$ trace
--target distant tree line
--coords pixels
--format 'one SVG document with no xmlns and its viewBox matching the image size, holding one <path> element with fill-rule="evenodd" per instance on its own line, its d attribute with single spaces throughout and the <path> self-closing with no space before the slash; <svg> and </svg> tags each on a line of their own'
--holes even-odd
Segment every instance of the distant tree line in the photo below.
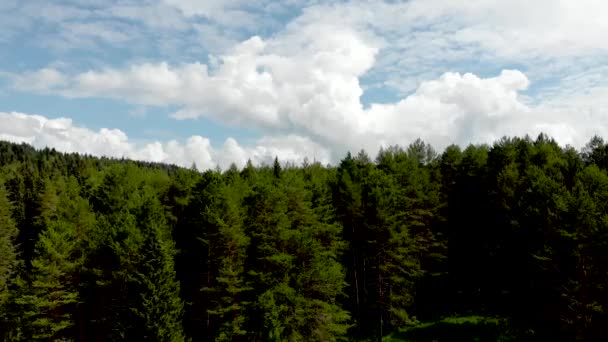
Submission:
<svg viewBox="0 0 608 342">
<path fill-rule="evenodd" d="M 266 165 L 201 172 L 169 165 L 59 153 L 52 149 L 36 150 L 28 145 L 0 142 L 0 341 L 325 341 L 380 340 L 383 336 L 449 317 L 481 316 L 502 321 L 505 340 L 608 340 L 608 144 L 596 136 L 581 151 L 561 146 L 543 134 L 536 138 L 504 138 L 491 145 L 449 146 L 440 154 L 419 139 L 406 148 L 396 147 L 381 149 L 374 160 L 364 152 L 346 155 L 335 167 L 306 162 L 299 166 Z"/>
</svg>

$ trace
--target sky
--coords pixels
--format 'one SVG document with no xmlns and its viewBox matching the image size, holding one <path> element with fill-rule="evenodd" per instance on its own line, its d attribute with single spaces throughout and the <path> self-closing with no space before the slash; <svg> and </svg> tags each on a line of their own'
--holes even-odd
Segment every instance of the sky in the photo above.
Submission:
<svg viewBox="0 0 608 342">
<path fill-rule="evenodd" d="M 244 165 L 249 158 L 256 164 L 268 163 L 276 156 L 283 162 L 317 161 L 336 164 L 348 151 L 366 150 L 373 157 L 380 147 L 409 144 L 419 137 L 440 151 L 451 144 L 491 143 L 502 137 L 547 134 L 564 146 L 582 147 L 594 135 L 608 137 L 608 0 L 371 0 L 367 1 L 265 0 L 0 0 L 0 139 L 92 155 L 130 158 L 189 166 L 195 163 L 199 169 Z"/>
</svg>

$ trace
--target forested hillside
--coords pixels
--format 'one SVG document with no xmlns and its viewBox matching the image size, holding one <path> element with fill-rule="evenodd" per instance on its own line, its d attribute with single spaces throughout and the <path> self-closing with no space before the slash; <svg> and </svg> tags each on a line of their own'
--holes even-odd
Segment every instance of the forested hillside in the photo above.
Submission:
<svg viewBox="0 0 608 342">
<path fill-rule="evenodd" d="M 608 145 L 596 137 L 581 151 L 562 147 L 543 134 L 537 138 L 505 138 L 490 146 L 449 147 L 439 154 L 422 142 L 382 150 L 374 157 L 363 152 L 347 155 L 333 168 L 309 162 L 295 167 L 276 162 L 272 165 L 201 172 L 167 165 L 66 154 L 8 143 L 0 143 L 0 340 L 11 341 L 302 341 L 378 340 L 387 335 L 394 340 L 441 340 L 429 328 L 446 331 L 466 325 L 465 341 L 480 333 L 487 340 L 608 340 Z"/>
</svg>

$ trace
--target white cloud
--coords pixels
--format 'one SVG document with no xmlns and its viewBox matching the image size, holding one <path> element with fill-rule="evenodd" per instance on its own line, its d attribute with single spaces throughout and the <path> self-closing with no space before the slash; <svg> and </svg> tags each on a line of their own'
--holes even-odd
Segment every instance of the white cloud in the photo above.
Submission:
<svg viewBox="0 0 608 342">
<path fill-rule="evenodd" d="M 176 7 L 165 4 L 160 0 L 138 1 L 131 0 L 81 1 L 50 2 L 43 0 L 14 1 L 2 0 L 0 14 L 0 40 L 14 46 L 19 50 L 24 47 L 44 50 L 44 54 L 51 54 L 54 58 L 76 60 L 86 64 L 103 57 L 113 58 L 115 52 L 141 59 L 141 54 L 152 54 L 169 55 L 175 58 L 191 59 L 193 55 L 199 56 L 211 50 L 219 51 L 229 42 L 234 41 L 235 30 L 229 30 L 214 22 L 214 28 L 203 32 L 199 28 L 201 24 L 199 18 L 188 17 Z M 208 32 L 216 32 L 213 37 Z M 209 42 L 209 38 L 213 38 L 213 42 Z M 74 51 L 79 51 L 76 57 Z"/>
<path fill-rule="evenodd" d="M 82 40 L 91 40 L 96 39 L 113 44 L 120 44 L 128 41 L 133 37 L 125 32 L 127 27 L 121 27 L 113 23 L 98 21 L 93 23 L 85 23 L 81 22 L 73 23 L 67 23 L 63 24 L 63 37 L 70 40 L 78 42 Z"/>
<path fill-rule="evenodd" d="M 540 0 L 536 1 L 522 0 L 505 1 L 499 0 L 468 1 L 464 0 L 411 0 L 407 1 L 348 1 L 335 4 L 321 4 L 305 8 L 302 15 L 290 23 L 289 27 L 307 26 L 313 23 L 339 23 L 376 36 L 382 49 L 375 65 L 370 71 L 371 78 L 381 85 L 399 89 L 403 95 L 414 90 L 418 83 L 426 79 L 436 78 L 447 70 L 456 70 L 466 72 L 483 72 L 487 70 L 498 70 L 514 64 L 524 67 L 526 72 L 536 81 L 556 76 L 548 67 L 563 66 L 557 72 L 563 75 L 583 57 L 594 57 L 596 64 L 604 64 L 608 49 L 605 39 L 608 34 L 608 25 L 604 13 L 608 13 L 608 2 L 601 0 Z"/>
<path fill-rule="evenodd" d="M 466 143 L 470 141 L 486 141 L 510 134 L 537 133 L 541 130 L 553 131 L 568 142 L 578 140 L 572 137 L 586 130 L 570 113 L 576 112 L 548 102 L 532 106 L 520 94 L 530 86 L 530 80 L 519 70 L 505 70 L 496 77 L 482 78 L 473 74 L 445 73 L 437 79 L 421 82 L 413 93 L 396 102 L 380 104 L 373 103 L 365 109 L 361 101 L 363 91 L 359 79 L 372 68 L 376 60 L 379 42 L 355 29 L 322 22 L 295 23 L 280 34 L 268 39 L 254 37 L 239 44 L 210 64 L 192 63 L 172 66 L 165 62 L 136 64 L 126 69 L 109 68 L 70 75 L 49 68 L 14 78 L 16 87 L 30 90 L 51 92 L 70 97 L 106 97 L 149 106 L 177 106 L 181 108 L 171 115 L 179 120 L 204 117 L 231 125 L 238 125 L 309 137 L 332 148 L 335 157 L 347 149 L 356 150 L 363 148 L 373 151 L 383 144 L 407 144 L 418 136 L 441 147 L 451 143 Z M 589 127 L 598 128 L 595 123 L 585 123 Z M 571 127 L 569 136 L 565 127 Z"/>
<path fill-rule="evenodd" d="M 22 74 L 17 77 L 13 77 L 13 86 L 18 90 L 46 92 L 56 88 L 65 86 L 67 84 L 68 80 L 61 72 L 54 68 L 44 68 L 39 70 Z"/>
<path fill-rule="evenodd" d="M 177 9 L 162 3 L 148 4 L 135 3 L 131 4 L 117 4 L 113 6 L 109 6 L 103 13 L 110 18 L 119 18 L 137 21 L 142 23 L 152 28 L 167 30 L 177 30 L 182 31 L 186 30 L 189 26 Z"/>
<path fill-rule="evenodd" d="M 428 42 L 416 41 L 418 46 L 432 46 L 443 47 L 449 50 L 480 48 L 496 56 L 508 57 L 561 56 L 576 56 L 608 50 L 604 38 L 608 30 L 608 24 L 604 19 L 608 4 L 602 0 L 539 0 L 531 2 L 526 0 L 503 1 L 499 0 L 467 1 L 439 0 L 414 0 L 405 2 L 369 2 L 362 4 L 351 2 L 345 5 L 332 6 L 331 11 L 338 15 L 348 12 L 355 21 L 363 21 L 385 34 L 406 32 L 411 34 L 403 37 L 406 41 L 418 38 L 419 33 L 427 36 Z M 318 16 L 317 11 L 325 12 L 321 16 L 331 18 L 327 7 L 311 8 L 308 16 Z M 388 20 L 375 20 L 385 15 Z"/>
<path fill-rule="evenodd" d="M 105 67 L 82 72 L 65 72 L 51 67 L 13 77 L 13 86 L 20 90 L 57 94 L 67 97 L 104 97 L 128 102 L 138 106 L 173 106 L 178 108 L 172 115 L 176 120 L 204 117 L 230 125 L 259 128 L 271 134 L 292 137 L 263 143 L 281 147 L 284 154 L 303 155 L 305 151 L 296 146 L 316 143 L 332 148 L 334 161 L 345 149 L 375 151 L 381 144 L 406 144 L 419 136 L 440 148 L 450 143 L 487 142 L 505 135 L 537 134 L 541 131 L 553 134 L 564 143 L 582 144 L 593 133 L 606 133 L 608 86 L 606 70 L 597 64 L 608 55 L 608 24 L 603 14 L 608 12 L 608 3 L 598 0 L 567 1 L 563 0 L 513 1 L 492 0 L 476 1 L 433 0 L 346 2 L 323 3 L 296 1 L 303 12 L 283 28 L 267 37 L 255 36 L 225 48 L 236 36 L 234 26 L 254 26 L 240 29 L 253 31 L 265 25 L 258 23 L 260 16 L 271 15 L 249 10 L 254 7 L 281 12 L 266 0 L 246 2 L 240 0 L 220 1 L 165 0 L 146 7 L 139 13 L 127 4 L 102 10 L 103 14 L 142 21 L 151 27 L 187 32 L 189 27 L 210 38 L 230 25 L 229 38 L 208 44 L 222 47 L 223 53 L 210 57 L 208 63 L 133 63 L 126 67 Z M 373 80 L 367 86 L 386 86 L 401 89 L 401 98 L 383 103 L 362 104 L 363 79 Z M 117 45 L 128 37 L 114 36 L 113 31 L 98 27 L 103 33 L 94 37 Z M 177 145 L 185 156 L 190 145 L 208 149 L 208 141 L 196 139 Z M 146 146 L 147 156 L 158 155 L 174 145 L 166 144 Z M 251 147 L 246 152 L 255 156 L 275 153 L 269 147 Z M 96 26 L 80 26 L 79 37 L 97 30 Z M 555 88 L 533 89 L 547 79 L 552 79 Z M 167 20 L 155 26 L 151 23 L 167 9 Z M 243 151 L 228 141 L 224 147 L 237 155 Z M 202 164 L 219 159 L 211 154 L 199 157 Z M 519 70 L 498 71 L 516 64 Z M 167 155 L 181 155 L 176 150 Z"/>
<path fill-rule="evenodd" d="M 104 97 L 118 99 L 142 105 L 175 105 L 183 107 L 172 116 L 179 118 L 190 118 L 204 116 L 230 124 L 252 125 L 264 128 L 299 133 L 313 133 L 333 142 L 338 142 L 345 137 L 336 135 L 336 128 L 340 127 L 342 134 L 361 130 L 359 118 L 362 108 L 359 99 L 362 93 L 358 78 L 372 66 L 377 49 L 350 30 L 334 26 L 312 26 L 297 32 L 289 32 L 270 40 L 254 37 L 235 46 L 229 53 L 219 58 L 221 63 L 210 70 L 206 64 L 195 63 L 172 66 L 164 62 L 155 64 L 146 63 L 134 65 L 126 69 L 93 70 L 74 75 L 65 75 L 52 68 L 14 77 L 14 85 L 21 90 L 44 91 L 71 97 Z M 55 77 L 41 77 L 48 74 Z"/>
<path fill-rule="evenodd" d="M 188 0 L 162 0 L 166 4 L 172 6 L 178 9 L 187 16 L 200 16 L 224 24 L 235 25 L 249 27 L 256 25 L 255 20 L 256 17 L 247 11 L 241 8 L 243 5 L 248 3 L 248 1 L 236 0 L 208 0 L 204 1 Z"/>
<path fill-rule="evenodd" d="M 598 105 L 594 98 L 606 98 L 608 88 L 595 87 L 595 91 L 583 98 L 571 97 L 569 101 L 578 105 L 567 108 L 562 102 L 531 105 L 519 94 L 528 88 L 530 82 L 524 74 L 516 70 L 505 70 L 495 77 L 481 78 L 473 74 L 446 73 L 438 79 L 421 83 L 414 93 L 395 103 L 373 104 L 365 109 L 359 100 L 362 92 L 356 76 L 365 70 L 364 65 L 356 64 L 324 69 L 318 65 L 333 65 L 327 53 L 320 53 L 322 62 L 307 69 L 304 63 L 301 69 L 292 69 L 300 60 L 285 57 L 251 54 L 245 59 L 249 64 L 240 62 L 243 55 L 263 49 L 265 45 L 259 38 L 238 47 L 243 50 L 228 58 L 216 75 L 209 75 L 206 65 L 194 64 L 173 68 L 165 64 L 135 66 L 126 71 L 112 70 L 84 73 L 70 79 L 76 85 L 71 88 L 62 88 L 60 92 L 73 96 L 107 96 L 146 105 L 182 104 L 185 108 L 172 115 L 181 119 L 195 118 L 201 115 L 226 122 L 237 122 L 246 127 L 257 126 L 273 132 L 281 131 L 301 137 L 284 140 L 264 140 L 263 146 L 274 146 L 275 149 L 258 147 L 246 151 L 254 157 L 277 154 L 292 160 L 296 156 L 311 156 L 311 140 L 302 140 L 303 135 L 330 147 L 334 153 L 320 158 L 336 160 L 346 149 L 376 151 L 381 145 L 406 144 L 419 137 L 441 148 L 451 143 L 490 142 L 504 135 L 536 134 L 545 132 L 555 136 L 560 142 L 581 145 L 593 134 L 607 133 L 608 111 L 597 106 L 594 121 L 582 116 L 577 111 L 583 102 Z M 188 141 L 203 150 L 209 148 L 201 141 Z M 266 61 L 258 64 L 252 56 Z M 231 142 L 227 142 L 226 149 L 233 150 Z M 208 158 L 199 160 L 207 166 Z M 268 70 L 258 70 L 261 64 Z"/>
<path fill-rule="evenodd" d="M 225 28 L 237 28 L 246 30 L 250 32 L 255 32 L 258 30 L 276 26 L 282 17 L 287 17 L 293 13 L 297 13 L 298 9 L 314 4 L 317 1 L 303 0 L 287 0 L 278 2 L 270 0 L 207 0 L 203 1 L 191 0 L 161 0 L 162 4 L 179 10 L 186 17 L 190 19 L 203 18 L 208 21 L 212 22 Z"/>
<path fill-rule="evenodd" d="M 121 157 L 148 161 L 170 163 L 188 167 L 195 163 L 202 170 L 219 166 L 225 169 L 232 163 L 242 168 L 249 158 L 256 164 L 271 163 L 276 155 L 283 162 L 301 163 L 312 151 L 316 151 L 316 159 L 327 164 L 330 160 L 330 152 L 306 138 L 292 135 L 280 137 L 265 137 L 249 147 L 240 145 L 232 138 L 228 138 L 222 147 L 214 148 L 208 138 L 193 135 L 184 142 L 174 140 L 163 142 L 155 141 L 146 143 L 132 141 L 122 130 L 105 128 L 95 131 L 74 125 L 71 119 L 65 118 L 50 119 L 40 115 L 33 115 L 15 112 L 0 112 L 0 139 L 15 142 L 25 142 L 39 148 L 52 147 L 60 151 L 84 153 L 98 156 Z"/>
<path fill-rule="evenodd" d="M 4 31 L 12 32 L 17 37 L 31 37 L 31 43 L 52 47 L 66 53 L 71 49 L 96 50 L 98 43 L 131 52 L 134 46 L 146 52 L 160 53 L 178 60 L 191 60 L 207 53 L 225 53 L 229 44 L 252 35 L 271 36 L 264 41 L 275 41 L 286 46 L 298 46 L 282 38 L 286 32 L 303 32 L 317 26 L 322 27 L 329 35 L 334 27 L 351 30 L 375 39 L 380 51 L 368 77 L 375 85 L 399 89 L 403 95 L 413 91 L 421 81 L 435 78 L 449 70 L 464 72 L 484 72 L 484 68 L 498 70 L 517 64 L 534 82 L 566 72 L 583 57 L 607 56 L 608 48 L 604 37 L 608 36 L 608 22 L 604 17 L 608 10 L 608 2 L 601 0 L 515 0 L 511 1 L 495 0 L 471 1 L 460 0 L 360 1 L 331 1 L 297 0 L 278 2 L 263 0 L 246 1 L 242 0 L 156 0 L 150 1 L 110 0 L 92 5 L 88 1 L 73 7 L 70 3 L 52 4 L 39 0 L 34 0 L 6 6 L 7 10 L 0 14 L 0 40 Z M 35 27 L 41 23 L 49 26 L 32 36 L 12 25 Z M 291 34 L 290 38 L 298 41 L 298 34 Z"/>
</svg>

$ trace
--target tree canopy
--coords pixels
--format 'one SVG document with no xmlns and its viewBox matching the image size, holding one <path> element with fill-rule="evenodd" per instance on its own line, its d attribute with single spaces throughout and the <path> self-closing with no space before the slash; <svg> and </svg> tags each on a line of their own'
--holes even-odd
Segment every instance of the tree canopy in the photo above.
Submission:
<svg viewBox="0 0 608 342">
<path fill-rule="evenodd" d="M 364 151 L 347 155 L 334 167 L 306 161 L 302 166 L 286 165 L 276 157 L 272 164 L 199 172 L 194 168 L 60 153 L 52 149 L 36 150 L 27 145 L 0 142 L 0 341 L 338 341 L 395 339 L 442 340 L 455 325 L 467 327 L 465 338 L 473 340 L 478 332 L 492 340 L 608 340 L 608 147 L 600 137 L 594 137 L 581 151 L 562 147 L 544 134 L 536 138 L 503 138 L 492 145 L 450 146 L 440 153 L 420 139 L 405 147 L 394 146 L 381 149 L 374 159 Z M 432 336 L 432 329 L 441 329 L 444 333 Z"/>
</svg>

